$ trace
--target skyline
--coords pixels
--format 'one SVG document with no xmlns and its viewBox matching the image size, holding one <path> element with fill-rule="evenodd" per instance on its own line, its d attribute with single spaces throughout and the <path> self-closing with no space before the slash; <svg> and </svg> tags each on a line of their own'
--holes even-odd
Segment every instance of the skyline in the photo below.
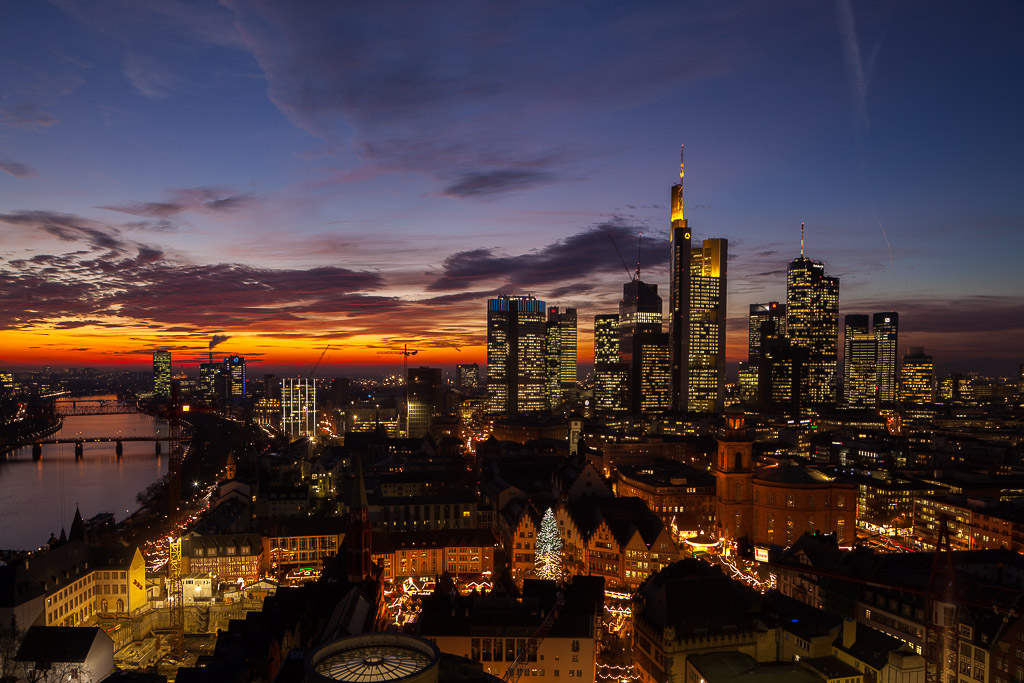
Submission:
<svg viewBox="0 0 1024 683">
<path fill-rule="evenodd" d="M 972 10 L 953 3 L 892 8 L 880 3 L 695 5 L 684 15 L 671 4 L 630 7 L 562 4 L 357 8 L 346 15 L 329 3 L 288 7 L 228 0 L 218 4 L 169 2 L 150 8 L 122 2 L 29 4 L 17 7 L 1 33 L 5 88 L 0 107 L 0 366 L 148 366 L 156 348 L 203 361 L 213 340 L 216 357 L 238 353 L 261 369 L 307 371 L 330 342 L 323 370 L 343 375 L 345 366 L 397 364 L 377 351 L 409 343 L 422 366 L 486 361 L 486 299 L 498 295 L 534 295 L 550 306 L 578 308 L 580 361 L 591 361 L 593 315 L 616 312 L 625 273 L 608 233 L 631 267 L 643 231 L 642 278 L 668 291 L 669 190 L 676 179 L 679 143 L 687 144 L 686 211 L 695 241 L 717 237 L 730 240 L 727 349 L 730 366 L 746 358 L 748 304 L 785 300 L 785 265 L 799 254 L 799 223 L 807 222 L 806 254 L 840 279 L 840 315 L 896 310 L 901 319 L 899 356 L 922 345 L 942 369 L 1011 374 L 1021 360 L 1018 340 L 1024 331 L 1024 280 L 1014 257 L 1024 251 L 1021 202 L 1023 136 L 1017 134 L 1018 83 L 1024 72 L 1024 6 L 1005 2 Z"/>
</svg>

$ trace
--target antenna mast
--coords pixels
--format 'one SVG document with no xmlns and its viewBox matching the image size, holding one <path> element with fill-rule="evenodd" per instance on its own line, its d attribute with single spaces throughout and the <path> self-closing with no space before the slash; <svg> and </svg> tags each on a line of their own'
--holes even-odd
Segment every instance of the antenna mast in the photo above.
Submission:
<svg viewBox="0 0 1024 683">
<path fill-rule="evenodd" d="M 801 222 L 801 230 L 800 251 L 800 255 L 802 259 L 804 256 L 804 222 Z"/>
<path fill-rule="evenodd" d="M 638 236 L 638 252 L 636 272 L 635 276 L 635 280 L 640 281 L 641 265 L 642 236 L 642 232 L 640 232 Z"/>
</svg>

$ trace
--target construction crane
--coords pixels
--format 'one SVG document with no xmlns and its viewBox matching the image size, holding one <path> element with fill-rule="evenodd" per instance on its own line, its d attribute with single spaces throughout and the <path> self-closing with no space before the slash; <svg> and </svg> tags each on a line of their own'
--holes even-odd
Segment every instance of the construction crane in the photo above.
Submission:
<svg viewBox="0 0 1024 683">
<path fill-rule="evenodd" d="M 331 348 L 331 344 L 327 344 L 324 348 L 318 359 L 308 374 L 308 376 L 311 380 L 314 377 L 315 373 L 322 361 L 327 351 Z"/>
<path fill-rule="evenodd" d="M 408 385 L 408 357 L 418 354 L 418 350 L 410 350 L 406 343 L 401 350 L 393 349 L 378 351 L 378 354 L 403 354 L 403 372 L 401 380 L 405 388 L 404 405 L 404 427 L 399 426 L 399 432 L 408 433 L 409 392 Z"/>
<path fill-rule="evenodd" d="M 182 540 L 175 529 L 169 539 L 168 580 L 168 594 L 170 605 L 171 646 L 174 653 L 180 655 L 184 650 L 184 607 L 181 556 L 181 544 Z"/>
</svg>

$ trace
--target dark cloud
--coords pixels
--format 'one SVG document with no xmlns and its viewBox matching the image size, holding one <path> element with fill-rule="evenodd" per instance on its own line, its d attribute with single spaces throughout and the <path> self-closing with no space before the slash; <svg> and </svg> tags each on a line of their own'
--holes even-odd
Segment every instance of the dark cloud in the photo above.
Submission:
<svg viewBox="0 0 1024 683">
<path fill-rule="evenodd" d="M 464 174 L 442 191 L 444 195 L 463 197 L 474 197 L 512 191 L 518 191 L 549 183 L 556 179 L 553 173 L 545 171 L 506 169 Z"/>
<path fill-rule="evenodd" d="M 514 286 L 523 287 L 557 284 L 566 287 L 575 282 L 595 275 L 631 269 L 619 259 L 615 246 L 624 249 L 635 242 L 642 228 L 617 221 L 597 225 L 529 253 L 513 256 L 504 256 L 491 249 L 476 249 L 459 252 L 448 257 L 443 263 L 443 274 L 427 286 L 430 291 L 458 290 L 476 286 L 481 282 L 502 279 Z M 669 259 L 669 244 L 665 238 L 648 238 L 643 239 L 640 261 L 643 268 L 659 267 Z"/>
<path fill-rule="evenodd" d="M 557 288 L 551 291 L 549 295 L 551 298 L 556 299 L 572 296 L 590 293 L 594 290 L 595 286 L 591 284 L 581 283 Z"/>
<path fill-rule="evenodd" d="M 8 109 L 0 109 L 0 123 L 7 125 L 21 127 L 47 127 L 56 123 L 56 119 L 51 115 L 37 109 L 36 105 L 32 104 L 21 104 Z"/>
<path fill-rule="evenodd" d="M 393 3 L 309 1 L 298 7 L 266 0 L 223 0 L 234 13 L 234 27 L 265 73 L 271 99 L 294 123 L 310 133 L 354 151 L 364 160 L 385 169 L 424 173 L 438 180 L 444 194 L 462 197 L 484 197 L 495 192 L 526 189 L 570 178 L 569 168 L 585 156 L 578 150 L 593 143 L 565 139 L 559 148 L 537 141 L 535 131 L 542 126 L 565 126 L 565 110 L 580 106 L 603 110 L 633 106 L 662 95 L 665 88 L 735 71 L 750 56 L 750 46 L 722 31 L 690 30 L 690 40 L 678 40 L 684 23 L 696 29 L 724 20 L 720 13 L 697 10 L 680 13 L 669 4 L 632 5 L 629 12 L 569 8 L 563 3 L 423 3 L 406 0 Z"/>
<path fill-rule="evenodd" d="M 24 211 L 0 214 L 0 221 L 15 226 L 36 230 L 50 235 L 67 242 L 85 242 L 97 249 L 106 249 L 118 253 L 123 253 L 129 245 L 120 238 L 118 229 L 110 226 L 101 225 L 74 215 L 48 211 Z"/>
<path fill-rule="evenodd" d="M 159 219 L 172 217 L 185 212 L 194 212 L 210 214 L 221 213 L 229 213 L 253 204 L 258 200 L 252 194 L 238 194 L 222 188 L 208 187 L 170 189 L 164 202 L 143 202 L 124 205 L 111 205 L 99 207 L 109 210 L 139 216 Z"/>
<path fill-rule="evenodd" d="M 22 163 L 8 159 L 0 159 L 0 170 L 18 178 L 23 178 L 35 176 L 37 172 L 31 167 Z"/>
</svg>

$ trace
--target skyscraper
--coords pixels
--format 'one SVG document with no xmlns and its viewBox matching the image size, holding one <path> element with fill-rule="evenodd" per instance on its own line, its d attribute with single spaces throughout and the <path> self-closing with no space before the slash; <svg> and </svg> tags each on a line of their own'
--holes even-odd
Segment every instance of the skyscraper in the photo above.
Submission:
<svg viewBox="0 0 1024 683">
<path fill-rule="evenodd" d="M 824 264 L 805 257 L 803 247 L 803 224 L 801 230 L 801 252 L 798 258 L 789 263 L 787 274 L 787 331 L 790 342 L 794 348 L 807 350 L 806 366 L 800 381 L 800 405 L 836 403 L 838 330 L 839 279 L 825 275 Z"/>
<path fill-rule="evenodd" d="M 487 363 L 488 392 L 487 411 L 492 414 L 541 411 L 545 406 L 545 371 L 544 356 L 545 334 L 545 303 L 530 296 L 501 296 L 488 300 Z"/>
<path fill-rule="evenodd" d="M 217 399 L 217 379 L 222 370 L 222 365 L 211 362 L 200 364 L 199 375 L 199 392 L 201 397 L 204 402 L 212 404 Z"/>
<path fill-rule="evenodd" d="M 683 188 L 684 166 L 681 158 L 679 182 L 671 188 L 670 260 L 671 274 L 669 316 L 669 329 L 671 352 L 671 406 L 679 411 L 714 412 L 722 409 L 724 393 L 728 241 L 724 239 L 707 239 L 697 248 L 691 247 L 691 235 L 683 209 Z"/>
<path fill-rule="evenodd" d="M 153 367 L 153 392 L 155 397 L 162 398 L 170 398 L 171 394 L 171 353 L 168 351 L 161 350 L 154 352 L 152 357 Z"/>
<path fill-rule="evenodd" d="M 627 410 L 629 381 L 628 367 L 619 360 L 619 316 L 615 314 L 601 314 L 594 317 L 594 370 L 595 374 L 594 397 L 596 409 L 600 411 L 619 412 Z"/>
<path fill-rule="evenodd" d="M 619 316 L 619 361 L 627 366 L 629 375 L 629 409 L 633 412 L 663 412 L 671 407 L 671 351 L 668 334 L 662 331 L 662 299 L 657 292 L 657 285 L 647 284 L 637 278 L 624 284 Z"/>
<path fill-rule="evenodd" d="M 316 432 L 316 389 L 314 381 L 308 378 L 284 378 L 281 384 L 282 429 L 287 436 L 292 439 L 304 436 L 314 436 Z"/>
<path fill-rule="evenodd" d="M 440 368 L 419 367 L 408 369 L 407 381 L 408 401 L 408 415 L 407 436 L 414 438 L 423 437 L 427 432 L 434 416 L 439 414 L 442 400 L 442 372 Z"/>
<path fill-rule="evenodd" d="M 856 407 L 874 406 L 874 394 L 875 356 L 874 337 L 870 335 L 869 319 L 867 315 L 859 314 L 849 314 L 844 317 L 844 350 L 842 403 Z M 869 402 L 867 395 L 869 390 L 871 397 Z M 853 349 L 856 341 L 856 355 Z"/>
<path fill-rule="evenodd" d="M 924 353 L 924 347 L 910 347 L 908 354 L 903 357 L 901 377 L 900 399 L 905 402 L 915 404 L 931 403 L 935 400 L 934 389 L 934 364 L 933 357 Z"/>
<path fill-rule="evenodd" d="M 575 388 L 577 381 L 577 313 L 575 308 L 567 308 L 564 313 L 560 313 L 558 307 L 549 307 L 545 332 L 545 394 L 548 407 L 552 409 L 561 403 L 564 390 Z"/>
<path fill-rule="evenodd" d="M 876 343 L 876 382 L 878 390 L 878 400 L 882 405 L 894 403 L 897 399 L 897 379 L 899 375 L 898 357 L 897 353 L 898 341 L 899 315 L 895 312 L 882 312 L 873 314 L 873 333 Z"/>
<path fill-rule="evenodd" d="M 774 302 L 759 304 L 751 304 L 749 308 L 748 329 L 748 360 L 746 366 L 739 369 L 739 384 L 741 401 L 748 403 L 758 402 L 760 398 L 760 374 L 762 347 L 766 340 L 774 340 L 784 338 L 786 333 L 786 305 Z"/>
<path fill-rule="evenodd" d="M 246 362 L 245 358 L 235 355 L 224 359 L 223 372 L 225 379 L 225 397 L 228 401 L 246 398 Z"/>
</svg>

